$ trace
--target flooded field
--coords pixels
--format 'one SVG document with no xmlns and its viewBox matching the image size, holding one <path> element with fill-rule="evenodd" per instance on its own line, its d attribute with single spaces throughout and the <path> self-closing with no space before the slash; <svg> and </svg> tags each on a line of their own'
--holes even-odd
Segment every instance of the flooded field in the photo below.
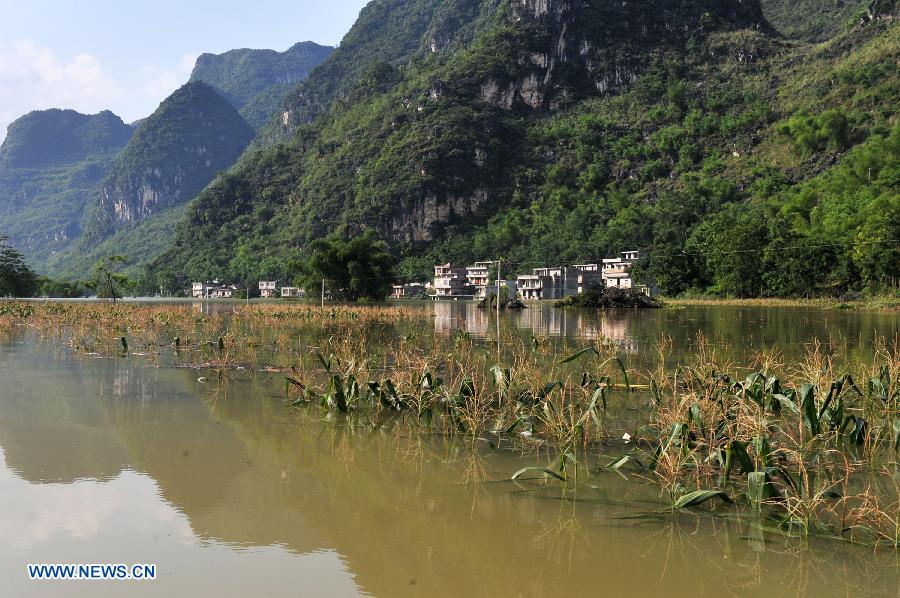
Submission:
<svg viewBox="0 0 900 598">
<path fill-rule="evenodd" d="M 545 305 L 502 315 L 501 327 L 515 329 L 519 334 L 567 340 L 575 345 L 582 341 L 605 339 L 616 342 L 624 356 L 634 356 L 640 363 L 652 364 L 656 356 L 652 348 L 664 335 L 671 338 L 677 350 L 673 357 L 674 363 L 681 354 L 693 352 L 699 335 L 709 343 L 721 347 L 735 362 L 746 362 L 755 352 L 775 348 L 790 360 L 800 357 L 812 341 L 842 346 L 851 358 L 871 357 L 872 343 L 877 336 L 891 337 L 900 330 L 900 317 L 896 312 L 856 310 L 814 309 L 802 307 L 773 308 L 728 306 L 702 306 L 656 310 L 612 310 L 605 312 L 590 310 L 561 310 Z M 435 332 L 447 334 L 462 330 L 480 338 L 493 337 L 497 319 L 472 303 L 443 302 L 433 305 Z"/>
<path fill-rule="evenodd" d="M 510 480 L 520 468 L 548 464 L 550 449 L 499 450 L 490 439 L 437 434 L 390 417 L 361 422 L 308 405 L 292 409 L 282 373 L 239 368 L 218 380 L 210 369 L 179 367 L 186 358 L 168 345 L 149 348 L 128 334 L 126 351 L 87 350 L 83 345 L 26 329 L 9 331 L 0 342 L 0 575 L 10 596 L 102 596 L 122 593 L 118 582 L 29 582 L 26 563 L 156 563 L 159 577 L 152 582 L 127 582 L 127 590 L 138 595 L 308 596 L 550 596 L 571 595 L 770 596 L 900 596 L 900 558 L 896 551 L 816 536 L 791 538 L 750 524 L 742 518 L 673 510 L 656 485 L 641 482 L 642 473 L 604 468 L 611 457 L 594 456 L 566 487 L 543 480 Z M 603 340 L 631 367 L 657 367 L 659 338 L 668 337 L 672 350 L 662 358 L 675 363 L 702 346 L 717 347 L 730 362 L 745 364 L 761 351 L 776 352 L 786 362 L 800 359 L 816 339 L 845 362 L 873 360 L 878 339 L 896 339 L 897 313 L 778 308 L 705 307 L 605 314 L 538 308 L 501 316 L 501 345 L 555 342 L 577 347 Z M 422 312 L 383 336 L 386 343 L 472 336 L 476 345 L 496 343 L 496 317 L 471 305 L 446 303 L 411 307 Z M 202 316 L 237 309 L 229 304 L 188 304 L 177 308 Z M 622 403 L 640 420 L 644 397 Z M 878 461 L 898 481 L 896 458 Z M 322 339 L 296 338 L 307 345 Z"/>
</svg>

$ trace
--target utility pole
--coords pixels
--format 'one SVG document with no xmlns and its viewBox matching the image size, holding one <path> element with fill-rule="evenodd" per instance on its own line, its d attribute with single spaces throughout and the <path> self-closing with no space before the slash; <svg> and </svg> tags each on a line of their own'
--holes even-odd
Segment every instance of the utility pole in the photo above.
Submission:
<svg viewBox="0 0 900 598">
<path fill-rule="evenodd" d="M 500 295 L 501 281 L 501 273 L 502 259 L 498 258 L 497 263 L 497 332 L 498 354 L 498 359 L 501 345 L 500 334 L 500 307 L 501 299 Z"/>
<path fill-rule="evenodd" d="M 323 277 L 321 287 L 321 305 L 322 309 L 324 309 L 325 297 L 325 280 Z"/>
<path fill-rule="evenodd" d="M 501 272 L 501 259 L 497 259 L 497 311 L 499 317 L 500 309 L 500 302 L 501 280 L 502 277 Z"/>
</svg>

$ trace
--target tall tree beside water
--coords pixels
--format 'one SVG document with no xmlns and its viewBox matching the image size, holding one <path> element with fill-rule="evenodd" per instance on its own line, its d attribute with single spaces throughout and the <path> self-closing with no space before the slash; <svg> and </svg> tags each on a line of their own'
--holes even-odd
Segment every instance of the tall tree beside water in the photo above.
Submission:
<svg viewBox="0 0 900 598">
<path fill-rule="evenodd" d="M 124 293 L 134 285 L 133 281 L 122 271 L 127 260 L 127 256 L 113 255 L 99 261 L 95 265 L 91 279 L 85 285 L 94 291 L 98 298 L 112 299 L 114 303 L 118 299 L 122 298 Z"/>
<path fill-rule="evenodd" d="M 35 273 L 27 264 L 19 251 L 7 243 L 7 238 L 0 235 L 0 296 L 25 297 L 33 295 L 37 291 L 38 279 Z"/>
<path fill-rule="evenodd" d="M 312 254 L 304 266 L 301 281 L 311 295 L 324 282 L 327 291 L 333 299 L 355 302 L 361 299 L 382 300 L 386 298 L 395 279 L 394 269 L 396 261 L 389 251 L 386 243 L 377 237 L 374 231 L 369 230 L 349 240 L 336 237 L 314 241 L 311 246 Z"/>
</svg>

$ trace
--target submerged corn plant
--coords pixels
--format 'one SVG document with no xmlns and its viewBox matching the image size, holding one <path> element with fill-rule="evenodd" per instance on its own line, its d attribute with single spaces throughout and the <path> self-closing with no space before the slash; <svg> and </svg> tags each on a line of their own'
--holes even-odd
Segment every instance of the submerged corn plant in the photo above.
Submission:
<svg viewBox="0 0 900 598">
<path fill-rule="evenodd" d="M 480 340 L 467 333 L 437 334 L 422 310 L 394 307 L 231 306 L 213 314 L 183 306 L 130 304 L 30 304 L 0 303 L 0 333 L 30 334 L 71 348 L 73 355 L 113 359 L 142 359 L 207 370 L 223 380 L 231 375 L 263 375 L 283 382 L 285 399 L 299 413 L 340 423 L 350 431 L 367 427 L 485 444 L 493 450 L 518 450 L 534 464 L 503 476 L 523 485 L 561 485 L 565 496 L 611 472 L 659 488 L 666 516 L 687 511 L 744 518 L 756 528 L 791 535 L 818 535 L 897 548 L 900 535 L 900 508 L 895 469 L 900 451 L 900 359 L 897 340 L 880 340 L 871 363 L 840 365 L 846 342 L 811 343 L 806 359 L 788 365 L 776 352 L 761 353 L 743 368 L 731 363 L 717 345 L 699 336 L 691 342 L 693 353 L 677 357 L 673 340 L 664 336 L 655 346 L 657 366 L 643 369 L 626 360 L 615 344 L 599 341 L 585 348 L 502 331 L 499 352 L 491 339 Z"/>
<path fill-rule="evenodd" d="M 827 383 L 822 377 L 815 383 L 789 384 L 770 372 L 758 371 L 739 381 L 710 369 L 706 377 L 695 371 L 682 372 L 668 380 L 665 390 L 654 395 L 658 406 L 653 421 L 637 430 L 637 446 L 628 454 L 611 462 L 609 468 L 619 471 L 627 465 L 637 469 L 640 476 L 660 485 L 674 510 L 695 507 L 717 498 L 729 508 L 764 516 L 767 529 L 793 535 L 816 534 L 857 541 L 866 534 L 875 544 L 896 547 L 896 485 L 874 492 L 871 484 L 860 490 L 856 481 L 864 467 L 898 458 L 895 427 L 897 398 L 891 377 L 898 365 L 896 353 L 887 355 L 864 390 L 848 372 Z M 880 477 L 890 476 L 882 469 Z"/>
</svg>

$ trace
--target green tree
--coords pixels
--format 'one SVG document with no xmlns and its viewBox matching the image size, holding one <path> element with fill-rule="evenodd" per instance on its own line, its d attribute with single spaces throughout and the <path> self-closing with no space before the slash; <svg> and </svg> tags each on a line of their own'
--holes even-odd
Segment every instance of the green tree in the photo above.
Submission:
<svg viewBox="0 0 900 598">
<path fill-rule="evenodd" d="M 702 288 L 707 286 L 708 281 L 704 280 L 703 272 L 698 263 L 703 261 L 698 255 L 688 254 L 682 249 L 682 245 L 671 243 L 660 243 L 652 247 L 644 258 L 633 267 L 633 275 L 641 282 L 655 282 L 660 293 L 667 296 L 675 296 L 694 288 Z"/>
<path fill-rule="evenodd" d="M 20 253 L 7 243 L 7 238 L 0 235 L 0 296 L 25 297 L 34 295 L 38 286 L 38 279 L 33 270 L 29 267 Z"/>
<path fill-rule="evenodd" d="M 788 138 L 792 143 L 797 153 L 806 158 L 816 152 L 827 150 L 843 150 L 848 146 L 850 128 L 848 119 L 839 109 L 829 109 L 816 116 L 812 115 L 806 110 L 799 111 L 787 121 L 777 126 L 777 131 Z"/>
<path fill-rule="evenodd" d="M 787 219 L 772 216 L 770 223 L 770 240 L 762 255 L 763 280 L 765 284 L 767 294 L 783 297 L 808 297 L 818 295 L 828 286 L 837 260 L 834 249 L 826 244 L 820 239 L 801 231 L 792 230 Z"/>
<path fill-rule="evenodd" d="M 763 272 L 762 257 L 769 240 L 765 216 L 761 210 L 738 204 L 730 204 L 727 208 L 699 226 L 688 243 L 688 254 L 695 254 L 705 256 L 707 264 L 715 282 L 714 290 L 739 298 L 758 297 L 763 291 Z"/>
<path fill-rule="evenodd" d="M 95 265 L 91 279 L 86 283 L 87 287 L 93 290 L 99 298 L 109 298 L 114 302 L 122 297 L 124 292 L 133 286 L 133 281 L 126 275 L 122 271 L 127 258 L 121 255 L 113 255 L 101 260 Z"/>
<path fill-rule="evenodd" d="M 189 284 L 184 275 L 175 271 L 175 268 L 162 268 L 153 275 L 148 276 L 145 271 L 141 285 L 141 292 L 154 292 L 159 291 L 164 293 L 167 292 L 175 294 L 182 292 Z"/>
<path fill-rule="evenodd" d="M 877 200 L 871 207 L 867 218 L 858 233 L 852 257 L 860 271 L 864 283 L 869 290 L 881 290 L 889 288 L 897 288 L 900 283 L 900 196 Z"/>
<path fill-rule="evenodd" d="M 311 245 L 312 254 L 304 266 L 300 284 L 308 289 L 316 289 L 323 279 L 327 289 L 333 299 L 355 302 L 360 299 L 383 300 L 389 295 L 392 284 L 395 280 L 395 258 L 389 253 L 387 244 L 378 238 L 374 231 L 368 230 L 362 234 L 349 240 L 335 236 L 314 241 Z"/>
<path fill-rule="evenodd" d="M 43 277 L 39 279 L 40 286 L 39 293 L 41 297 L 58 298 L 76 298 L 81 297 L 84 293 L 84 286 L 79 282 L 62 281 Z"/>
</svg>

